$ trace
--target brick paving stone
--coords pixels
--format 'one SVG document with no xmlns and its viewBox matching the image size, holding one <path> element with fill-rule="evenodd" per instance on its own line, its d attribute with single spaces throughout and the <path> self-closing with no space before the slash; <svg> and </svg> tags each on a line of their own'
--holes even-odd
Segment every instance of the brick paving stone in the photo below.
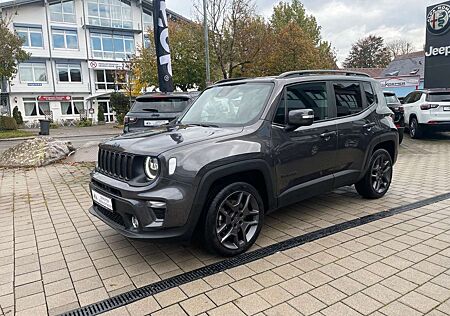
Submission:
<svg viewBox="0 0 450 316">
<path fill-rule="evenodd" d="M 253 293 L 253 294 L 235 300 L 234 303 L 240 309 L 246 314 L 248 315 L 252 315 L 262 311 L 271 307 L 269 303 L 259 296 L 257 294 Z"/>
<path fill-rule="evenodd" d="M 360 292 L 359 292 L 343 300 L 344 303 L 352 308 L 365 315 L 367 315 L 373 312 L 383 306 L 383 304 L 364 294 Z"/>
<path fill-rule="evenodd" d="M 18 316 L 27 316 L 31 315 L 36 316 L 46 316 L 47 314 L 47 306 L 44 304 L 37 306 L 24 310 L 20 311 L 16 311 L 15 315 Z"/>
<path fill-rule="evenodd" d="M 306 293 L 292 299 L 287 302 L 296 309 L 302 314 L 305 315 L 311 315 L 326 307 L 326 305 L 314 297 L 307 293 Z"/>
<path fill-rule="evenodd" d="M 160 305 L 160 306 L 164 308 L 165 307 L 181 301 L 187 298 L 187 296 L 178 288 L 175 288 L 159 293 L 154 296 L 157 301 Z"/>
<path fill-rule="evenodd" d="M 332 305 L 337 302 L 343 300 L 347 295 L 340 291 L 327 284 L 326 284 L 316 288 L 309 292 L 312 295 L 327 305 Z"/>
<path fill-rule="evenodd" d="M 208 315 L 213 316 L 222 316 L 226 315 L 241 316 L 245 316 L 245 315 L 237 306 L 232 303 L 228 303 L 224 305 L 223 305 L 208 311 Z M 163 315 L 162 313 L 161 316 Z M 170 314 L 165 314 L 168 315 Z"/>
<path fill-rule="evenodd" d="M 313 286 L 308 283 L 297 277 L 280 283 L 280 286 L 286 290 L 290 293 L 295 296 L 297 296 L 306 292 L 307 292 L 313 288 Z"/>
<path fill-rule="evenodd" d="M 275 285 L 270 287 L 268 287 L 256 293 L 271 305 L 274 306 L 284 302 L 288 300 L 294 296 L 288 292 L 280 286 L 279 285 Z"/>
<path fill-rule="evenodd" d="M 189 314 L 187 315 L 197 315 L 203 312 L 205 312 L 217 306 L 204 294 L 200 294 L 200 295 L 193 297 L 181 302 L 180 304 L 183 309 Z"/>
<path fill-rule="evenodd" d="M 46 284 L 44 286 L 46 296 L 50 296 L 73 289 L 74 285 L 69 277 L 65 279 Z"/>
<path fill-rule="evenodd" d="M 406 316 L 404 315 L 412 316 L 416 316 L 423 315 L 423 314 L 413 309 L 408 306 L 396 301 L 393 302 L 381 308 L 380 311 L 381 312 L 386 315 L 393 316 Z"/>
<path fill-rule="evenodd" d="M 201 280 L 196 280 L 192 282 L 180 286 L 180 288 L 188 297 L 192 297 L 202 293 L 204 293 L 213 288 L 204 281 L 205 280 L 199 279 Z"/>
<path fill-rule="evenodd" d="M 42 281 L 35 281 L 37 282 L 30 283 L 23 285 L 15 287 L 14 292 L 16 299 L 19 298 L 25 297 L 31 295 L 41 292 L 43 292 L 43 288 Z"/>
<path fill-rule="evenodd" d="M 281 274 L 279 273 L 284 274 L 286 280 L 287 279 L 291 279 L 296 276 L 296 271 L 300 271 L 298 269 L 294 268 L 295 269 L 292 274 L 288 278 L 286 275 L 287 272 L 284 270 L 280 272 L 278 269 L 278 273 L 277 275 L 277 269 L 286 266 L 282 266 L 277 268 L 276 268 L 272 271 L 267 271 L 257 275 L 256 275 L 251 278 L 260 284 L 264 287 L 268 287 L 281 282 L 284 280 L 283 278 L 278 275 Z"/>
<path fill-rule="evenodd" d="M 77 295 L 79 302 L 81 306 L 85 306 L 90 304 L 95 303 L 108 298 L 109 296 L 108 294 L 104 288 L 100 288 L 96 289 L 81 293 L 77 293 Z"/>
<path fill-rule="evenodd" d="M 326 316 L 335 316 L 339 315 L 352 316 L 358 316 L 363 315 L 346 305 L 341 302 L 337 303 L 328 307 L 321 311 L 322 314 Z"/>
<path fill-rule="evenodd" d="M 17 299 L 16 298 L 15 307 L 16 311 L 22 311 L 34 307 L 42 305 L 43 302 L 45 302 L 45 296 L 43 292 L 42 292 L 34 294 L 28 296 Z"/>
<path fill-rule="evenodd" d="M 426 313 L 430 311 L 434 308 L 439 305 L 439 302 L 423 295 L 415 291 L 413 291 L 400 298 L 399 301 L 423 313 Z"/>
<path fill-rule="evenodd" d="M 308 272 L 299 276 L 302 279 L 312 285 L 316 287 L 329 282 L 333 279 L 332 278 L 323 273 L 318 270 L 314 270 L 309 272 Z"/>
<path fill-rule="evenodd" d="M 247 278 L 235 282 L 230 284 L 231 287 L 235 290 L 241 295 L 247 295 L 263 289 L 263 286 L 262 286 L 257 282 L 251 278 Z"/>
<path fill-rule="evenodd" d="M 130 304 L 126 306 L 127 309 L 130 314 L 134 316 L 142 316 L 150 314 L 160 309 L 159 305 L 153 297 L 149 297 L 145 298 Z"/>
<path fill-rule="evenodd" d="M 290 305 L 286 303 L 281 304 L 273 307 L 265 311 L 264 312 L 265 315 L 272 316 L 282 316 L 280 315 L 287 316 L 295 316 L 299 315 L 299 312 Z"/>
<path fill-rule="evenodd" d="M 236 299 L 240 297 L 240 296 L 234 289 L 227 285 L 219 288 L 214 289 L 205 293 L 217 306 L 223 305 Z"/>
</svg>

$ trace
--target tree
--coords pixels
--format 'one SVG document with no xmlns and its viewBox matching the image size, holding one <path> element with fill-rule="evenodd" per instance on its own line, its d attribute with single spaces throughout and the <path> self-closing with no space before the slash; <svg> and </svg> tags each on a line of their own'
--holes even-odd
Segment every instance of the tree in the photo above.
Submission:
<svg viewBox="0 0 450 316">
<path fill-rule="evenodd" d="M 391 60 L 391 56 L 388 50 L 384 44 L 383 38 L 379 36 L 370 35 L 357 41 L 352 47 L 348 57 L 347 58 L 344 63 L 344 68 L 384 68 L 388 65 Z"/>
<path fill-rule="evenodd" d="M 0 16 L 0 82 L 5 82 L 3 81 L 10 80 L 17 72 L 18 64 L 26 60 L 30 57 L 30 54 L 26 52 L 22 49 L 23 39 L 16 34 L 12 32 L 9 28 L 11 21 L 11 17 L 5 16 Z"/>
<path fill-rule="evenodd" d="M 113 109 L 116 113 L 117 122 L 120 124 L 123 124 L 125 115 L 129 111 L 130 107 L 130 105 L 129 100 L 127 96 L 121 92 L 113 92 L 110 97 L 110 103 Z"/>
<path fill-rule="evenodd" d="M 321 27 L 317 23 L 315 17 L 311 15 L 307 15 L 304 7 L 302 3 L 298 0 L 294 0 L 290 3 L 281 2 L 274 7 L 274 11 L 272 15 L 270 20 L 272 27 L 279 30 L 283 29 L 290 24 L 293 23 L 297 24 L 305 32 L 306 32 L 315 45 L 318 45 L 321 39 Z"/>
<path fill-rule="evenodd" d="M 195 23 L 189 23 L 182 21 L 170 21 L 169 29 L 169 33 L 172 63 L 174 85 L 184 91 L 188 89 L 197 88 L 201 89 L 205 87 L 205 56 L 203 48 L 204 44 L 202 25 Z M 158 82 L 157 73 L 156 54 L 153 40 L 152 40 L 149 47 L 142 47 L 138 49 L 138 54 L 131 59 L 131 68 L 134 78 L 135 76 L 133 92 L 139 92 L 149 86 L 157 86 Z M 153 39 L 153 35 L 150 30 L 149 38 Z"/>
<path fill-rule="evenodd" d="M 394 59 L 398 56 L 408 54 L 414 51 L 415 50 L 414 45 L 410 42 L 406 40 L 395 40 L 390 42 L 386 44 L 386 46 L 390 53 L 393 59 Z"/>
<path fill-rule="evenodd" d="M 98 122 L 100 122 L 101 125 L 101 122 L 105 123 L 105 118 L 104 111 L 103 107 L 99 106 L 98 109 L 97 118 Z"/>
<path fill-rule="evenodd" d="M 13 110 L 13 117 L 16 121 L 17 125 L 19 126 L 23 125 L 23 119 L 22 115 L 17 106 L 15 106 Z"/>
</svg>

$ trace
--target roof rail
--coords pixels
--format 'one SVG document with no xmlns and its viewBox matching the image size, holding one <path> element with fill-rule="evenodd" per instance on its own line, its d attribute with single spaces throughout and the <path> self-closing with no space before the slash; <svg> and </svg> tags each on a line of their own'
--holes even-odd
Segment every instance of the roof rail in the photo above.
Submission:
<svg viewBox="0 0 450 316">
<path fill-rule="evenodd" d="M 349 71 L 345 70 L 302 70 L 300 71 L 292 71 L 283 73 L 277 77 L 280 78 L 289 78 L 305 76 L 320 75 L 320 74 L 325 75 L 325 74 L 338 75 L 352 76 L 371 77 L 367 74 L 362 72 Z"/>
<path fill-rule="evenodd" d="M 248 79 L 250 78 L 244 77 L 236 77 L 238 78 L 233 78 L 223 79 L 216 82 L 213 84 L 217 84 L 229 82 L 243 80 Z"/>
</svg>

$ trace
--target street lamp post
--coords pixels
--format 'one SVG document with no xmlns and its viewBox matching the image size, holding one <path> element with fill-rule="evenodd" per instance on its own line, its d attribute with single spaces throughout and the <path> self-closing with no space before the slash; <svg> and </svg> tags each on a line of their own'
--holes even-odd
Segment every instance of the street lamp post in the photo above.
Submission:
<svg viewBox="0 0 450 316">
<path fill-rule="evenodd" d="M 204 29 L 205 49 L 205 55 L 206 75 L 206 83 L 207 87 L 209 85 L 211 81 L 210 70 L 209 49 L 209 33 L 208 29 L 207 12 L 207 5 L 206 1 L 208 0 L 203 0 L 204 20 Z"/>
</svg>

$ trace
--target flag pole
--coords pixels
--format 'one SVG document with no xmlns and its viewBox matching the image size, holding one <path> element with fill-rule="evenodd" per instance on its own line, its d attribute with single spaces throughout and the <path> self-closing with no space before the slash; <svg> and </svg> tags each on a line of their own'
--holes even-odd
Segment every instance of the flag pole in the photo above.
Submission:
<svg viewBox="0 0 450 316">
<path fill-rule="evenodd" d="M 208 28 L 207 11 L 207 5 L 206 1 L 208 0 L 203 0 L 204 21 L 204 31 L 205 51 L 205 56 L 206 76 L 206 86 L 208 86 L 211 82 L 210 69 L 209 48 L 209 32 Z"/>
</svg>

